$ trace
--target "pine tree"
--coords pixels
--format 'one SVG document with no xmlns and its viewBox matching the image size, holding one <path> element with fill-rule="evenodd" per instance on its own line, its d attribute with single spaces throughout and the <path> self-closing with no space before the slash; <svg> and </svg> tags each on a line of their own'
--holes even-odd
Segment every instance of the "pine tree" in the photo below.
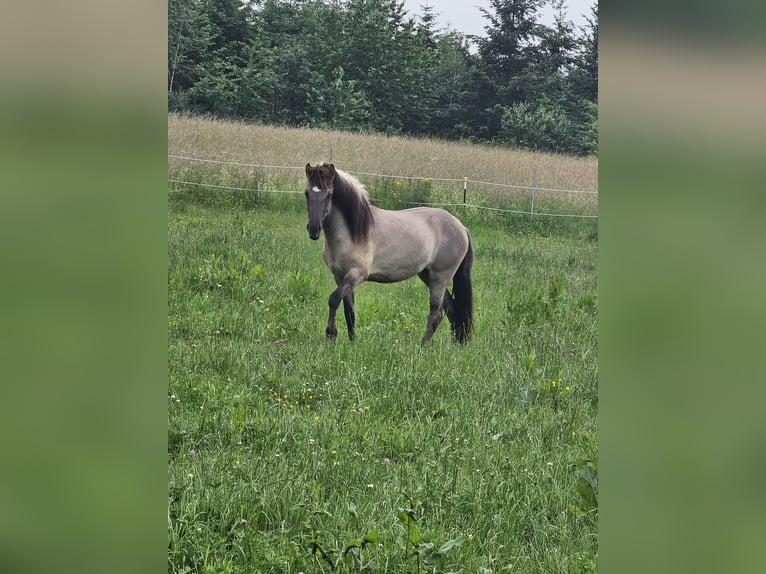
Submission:
<svg viewBox="0 0 766 574">
<path fill-rule="evenodd" d="M 586 18 L 586 26 L 582 28 L 583 35 L 579 41 L 577 58 L 570 77 L 574 90 L 579 97 L 597 103 L 598 99 L 598 15 L 597 4 L 592 4 L 591 9 L 591 16 Z"/>
<path fill-rule="evenodd" d="M 187 106 L 186 91 L 197 83 L 204 72 L 208 62 L 211 43 L 210 23 L 200 0 L 168 0 L 168 105 L 170 110 L 184 110 Z"/>
<path fill-rule="evenodd" d="M 480 59 L 476 80 L 476 112 L 474 121 L 478 121 L 477 131 L 485 139 L 493 139 L 500 133 L 503 110 L 513 104 L 529 100 L 532 89 L 530 78 L 538 59 L 541 27 L 538 23 L 539 12 L 544 0 L 491 0 L 490 10 L 480 9 L 489 22 L 485 27 L 486 36 L 477 40 Z"/>
</svg>

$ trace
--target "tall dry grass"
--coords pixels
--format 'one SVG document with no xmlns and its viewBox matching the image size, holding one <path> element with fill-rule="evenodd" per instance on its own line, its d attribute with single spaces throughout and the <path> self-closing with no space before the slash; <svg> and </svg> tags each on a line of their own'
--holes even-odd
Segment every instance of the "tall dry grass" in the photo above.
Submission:
<svg viewBox="0 0 766 574">
<path fill-rule="evenodd" d="M 478 181 L 512 185 L 529 186 L 536 169 L 536 186 L 544 188 L 598 191 L 598 158 L 581 158 L 436 139 L 375 135 L 317 129 L 267 126 L 199 117 L 192 117 L 168 114 L 168 153 L 172 155 L 256 164 L 302 167 L 308 162 L 314 163 L 328 160 L 331 152 L 335 165 L 347 171 L 425 178 L 467 178 Z M 171 158 L 169 162 L 171 173 L 182 163 Z M 302 178 L 302 171 L 295 169 L 295 178 Z"/>
</svg>

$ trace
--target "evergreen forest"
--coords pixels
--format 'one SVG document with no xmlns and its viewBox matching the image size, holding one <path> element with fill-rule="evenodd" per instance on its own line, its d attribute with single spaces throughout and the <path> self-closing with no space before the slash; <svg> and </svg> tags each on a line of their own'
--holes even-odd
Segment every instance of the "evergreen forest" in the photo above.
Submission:
<svg viewBox="0 0 766 574">
<path fill-rule="evenodd" d="M 471 36 L 437 25 L 438 9 L 424 2 L 418 14 L 410 14 L 399 0 L 168 0 L 168 110 L 271 125 L 298 126 L 467 141 L 581 156 L 598 154 L 598 19 L 595 1 L 583 27 L 575 26 L 568 16 L 563 0 L 491 0 L 489 9 L 481 9 L 486 22 L 483 36 Z M 553 25 L 541 23 L 541 9 L 548 3 L 555 13 Z"/>
</svg>

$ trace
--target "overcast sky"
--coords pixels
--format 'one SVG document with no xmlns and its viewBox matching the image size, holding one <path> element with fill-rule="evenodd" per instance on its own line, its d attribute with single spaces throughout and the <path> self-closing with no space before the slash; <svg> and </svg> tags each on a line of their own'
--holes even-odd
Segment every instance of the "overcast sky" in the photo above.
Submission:
<svg viewBox="0 0 766 574">
<path fill-rule="evenodd" d="M 414 16 L 422 14 L 421 6 L 428 4 L 434 8 L 439 27 L 446 29 L 448 26 L 467 35 L 485 36 L 484 26 L 489 22 L 478 8 L 482 7 L 489 10 L 490 0 L 404 0 L 405 8 L 410 15 Z M 565 0 L 568 18 L 577 26 L 586 26 L 584 15 L 590 15 L 590 8 L 597 0 Z M 541 11 L 541 22 L 550 25 L 553 21 L 553 9 L 547 4 Z"/>
</svg>

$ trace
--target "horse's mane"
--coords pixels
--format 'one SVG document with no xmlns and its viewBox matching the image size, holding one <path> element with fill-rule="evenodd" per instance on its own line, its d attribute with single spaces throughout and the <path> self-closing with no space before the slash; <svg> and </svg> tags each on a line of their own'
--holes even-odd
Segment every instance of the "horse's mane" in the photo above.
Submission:
<svg viewBox="0 0 766 574">
<path fill-rule="evenodd" d="M 364 185 L 353 176 L 346 172 L 335 168 L 333 184 L 334 184 L 333 205 L 341 211 L 354 243 L 365 243 L 368 237 L 370 228 L 373 224 L 373 216 L 371 208 L 372 202 Z M 320 167 L 329 168 L 331 164 L 324 164 Z M 309 182 L 317 184 L 321 186 L 321 182 Z M 325 171 L 321 169 L 316 172 Z"/>
</svg>

